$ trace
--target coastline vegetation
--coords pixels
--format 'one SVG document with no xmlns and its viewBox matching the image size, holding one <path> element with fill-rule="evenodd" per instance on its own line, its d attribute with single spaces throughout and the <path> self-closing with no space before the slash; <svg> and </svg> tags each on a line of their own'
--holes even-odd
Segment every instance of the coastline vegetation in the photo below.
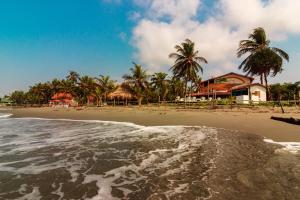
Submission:
<svg viewBox="0 0 300 200">
<path fill-rule="evenodd" d="M 176 52 L 170 54 L 169 58 L 174 60 L 174 65 L 170 67 L 171 76 L 164 72 L 156 72 L 151 75 L 139 64 L 133 62 L 133 66 L 130 70 L 130 73 L 123 76 L 124 81 L 121 85 L 134 96 L 139 106 L 144 102 L 151 103 L 170 101 L 174 101 L 177 97 L 187 97 L 192 93 L 197 91 L 201 80 L 199 72 L 203 73 L 203 68 L 202 64 L 207 64 L 208 62 L 205 58 L 198 55 L 199 51 L 195 49 L 195 44 L 191 40 L 187 39 L 175 48 Z M 289 56 L 285 51 L 278 48 L 269 46 L 270 42 L 267 38 L 264 29 L 259 27 L 255 29 L 249 36 L 249 40 L 241 40 L 237 52 L 238 59 L 246 54 L 246 57 L 241 63 L 238 68 L 242 70 L 247 75 L 260 77 L 261 84 L 265 84 L 267 91 L 268 99 L 273 101 L 290 100 L 294 100 L 299 97 L 299 91 L 300 82 L 268 85 L 268 76 L 274 77 L 283 71 L 283 60 L 289 61 Z M 116 90 L 118 85 L 116 81 L 112 80 L 108 75 L 100 75 L 97 77 L 93 77 L 85 75 L 81 76 L 78 72 L 70 71 L 68 75 L 63 79 L 56 79 L 43 83 L 38 83 L 30 87 L 27 92 L 19 90 L 12 92 L 9 96 L 5 96 L 2 100 L 10 101 L 17 105 L 28 104 L 48 104 L 53 96 L 57 93 L 61 92 L 71 94 L 80 105 L 90 105 L 91 101 L 98 106 L 105 105 L 108 99 L 108 94 Z"/>
</svg>

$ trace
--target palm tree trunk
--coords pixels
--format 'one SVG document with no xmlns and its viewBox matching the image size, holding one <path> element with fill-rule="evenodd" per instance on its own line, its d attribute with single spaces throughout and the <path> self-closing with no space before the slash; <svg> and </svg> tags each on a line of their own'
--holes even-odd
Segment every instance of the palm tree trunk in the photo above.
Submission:
<svg viewBox="0 0 300 200">
<path fill-rule="evenodd" d="M 142 101 L 143 97 L 138 97 L 138 106 L 140 107 L 142 105 Z"/>
<path fill-rule="evenodd" d="M 265 82 L 266 92 L 267 100 L 270 100 L 271 99 L 270 90 L 268 84 L 267 77 L 266 73 L 263 74 Z"/>
<path fill-rule="evenodd" d="M 158 95 L 158 105 L 160 105 L 160 95 Z"/>
<path fill-rule="evenodd" d="M 186 108 L 186 100 L 187 92 L 187 88 L 188 82 L 186 77 L 185 82 L 185 94 L 184 98 L 185 106 Z"/>
<path fill-rule="evenodd" d="M 263 74 L 261 74 L 260 77 L 260 81 L 263 86 Z"/>
</svg>

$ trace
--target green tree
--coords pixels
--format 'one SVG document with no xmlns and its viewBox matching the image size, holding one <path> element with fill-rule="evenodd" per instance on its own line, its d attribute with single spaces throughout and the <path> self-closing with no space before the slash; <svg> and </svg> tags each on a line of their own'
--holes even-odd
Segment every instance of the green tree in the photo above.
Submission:
<svg viewBox="0 0 300 200">
<path fill-rule="evenodd" d="M 123 77 L 125 81 L 125 83 L 129 86 L 136 97 L 138 101 L 138 105 L 141 106 L 143 98 L 144 98 L 146 91 L 148 88 L 148 76 L 145 70 L 143 70 L 142 66 L 137 64 L 133 62 L 134 66 L 135 67 L 131 68 L 130 69 L 131 74 L 125 74 Z"/>
<path fill-rule="evenodd" d="M 77 84 L 79 79 L 80 79 L 80 77 L 79 73 L 78 73 L 75 71 L 69 71 L 69 74 L 65 77 L 74 84 Z"/>
<path fill-rule="evenodd" d="M 100 75 L 99 78 L 96 79 L 99 87 L 100 87 L 103 93 L 104 98 L 104 102 L 108 101 L 107 100 L 107 97 L 108 93 L 113 92 L 111 91 L 115 90 L 116 86 L 115 81 L 110 79 L 110 76 L 108 76 Z"/>
<path fill-rule="evenodd" d="M 169 92 L 170 96 L 169 99 L 174 100 L 175 98 L 183 96 L 185 93 L 185 85 L 184 81 L 178 78 L 173 76 L 170 81 L 170 87 L 169 85 L 170 94 Z"/>
<path fill-rule="evenodd" d="M 274 47 L 269 46 L 270 42 L 267 38 L 265 31 L 263 28 L 260 27 L 255 29 L 249 36 L 249 39 L 240 41 L 239 47 L 237 53 L 237 55 L 239 58 L 247 53 L 247 56 L 242 62 L 238 68 L 241 69 L 249 75 L 256 76 L 260 76 L 261 84 L 264 82 L 267 89 L 267 96 L 270 97 L 270 90 L 269 90 L 267 77 L 270 75 L 275 76 L 283 70 L 282 63 L 283 65 L 283 59 L 289 61 L 289 56 L 286 52 L 281 49 Z"/>
<path fill-rule="evenodd" d="M 159 73 L 154 73 L 151 78 L 151 85 L 156 93 L 158 97 L 158 102 L 162 101 L 161 100 L 161 98 L 164 102 L 166 99 L 166 97 L 169 90 L 168 85 L 169 87 L 169 80 L 167 78 L 168 74 L 161 72 L 157 72 Z"/>
<path fill-rule="evenodd" d="M 198 78 L 197 74 L 200 70 L 203 74 L 203 69 L 201 65 L 201 63 L 208 63 L 206 59 L 204 57 L 198 56 L 198 50 L 195 50 L 195 44 L 191 40 L 187 39 L 180 45 L 175 45 L 176 53 L 171 53 L 168 57 L 175 59 L 175 64 L 169 69 L 173 71 L 174 76 L 177 78 L 183 79 L 185 83 L 185 96 L 186 98 L 188 89 L 187 85 L 189 81 L 194 82 Z"/>
<path fill-rule="evenodd" d="M 36 84 L 30 87 L 30 88 L 27 94 L 28 98 L 27 97 L 29 103 L 36 104 L 48 104 L 48 103 L 51 98 L 52 94 L 52 90 L 48 83 L 38 83 Z"/>
<path fill-rule="evenodd" d="M 81 90 L 80 94 L 81 93 L 80 99 L 82 103 L 87 103 L 88 105 L 90 104 L 89 99 L 89 97 L 93 95 L 95 90 L 96 85 L 94 79 L 92 77 L 88 76 L 81 76 L 79 80 L 79 85 Z"/>
<path fill-rule="evenodd" d="M 274 84 L 270 85 L 270 90 L 272 95 L 272 99 L 279 101 L 282 100 L 292 100 L 297 99 L 298 93 L 298 84 L 296 83 L 285 83 L 281 84 L 277 83 L 279 84 Z"/>
<path fill-rule="evenodd" d="M 10 99 L 15 103 L 19 105 L 24 104 L 26 101 L 26 93 L 23 91 L 16 90 L 18 91 L 14 91 L 10 96 Z"/>
</svg>

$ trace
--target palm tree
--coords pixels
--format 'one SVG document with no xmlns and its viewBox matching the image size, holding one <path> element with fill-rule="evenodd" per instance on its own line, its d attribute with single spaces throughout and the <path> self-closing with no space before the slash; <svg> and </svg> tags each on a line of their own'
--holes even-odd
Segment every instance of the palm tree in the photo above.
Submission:
<svg viewBox="0 0 300 200">
<path fill-rule="evenodd" d="M 201 63 L 208 63 L 206 59 L 204 57 L 198 56 L 198 50 L 195 50 L 195 44 L 191 40 L 187 39 L 180 45 L 175 45 L 176 53 L 172 53 L 168 56 L 175 59 L 175 64 L 169 69 L 172 70 L 175 77 L 183 79 L 185 83 L 185 98 L 187 95 L 187 87 L 188 81 L 194 82 L 197 77 L 198 77 L 197 74 L 200 70 L 203 74 L 203 69 L 201 65 Z"/>
<path fill-rule="evenodd" d="M 116 88 L 115 85 L 115 81 L 110 79 L 110 76 L 108 76 L 100 75 L 100 78 L 95 79 L 97 80 L 99 86 L 103 92 L 104 96 L 104 101 L 105 103 L 107 99 L 107 95 L 110 91 L 111 92 Z"/>
<path fill-rule="evenodd" d="M 182 80 L 178 78 L 173 76 L 170 81 L 170 88 L 169 86 L 171 93 L 170 91 L 171 96 L 172 97 L 170 98 L 174 100 L 175 98 L 183 96 L 185 93 L 185 89 L 184 91 L 185 84 Z"/>
<path fill-rule="evenodd" d="M 60 91 L 73 94 L 73 82 L 71 80 L 67 79 L 68 80 L 62 79 L 60 82 Z"/>
<path fill-rule="evenodd" d="M 102 96 L 103 92 L 101 88 L 100 87 L 96 87 L 94 91 L 94 95 L 96 98 L 97 107 L 99 107 L 102 103 Z"/>
<path fill-rule="evenodd" d="M 269 46 L 270 42 L 267 38 L 264 28 L 258 27 L 249 35 L 249 39 L 240 41 L 240 42 L 237 54 L 239 58 L 245 54 L 249 54 L 244 61 L 240 64 L 239 69 L 241 69 L 249 75 L 256 76 L 260 76 L 261 83 L 262 85 L 264 81 L 267 89 L 267 96 L 270 97 L 270 91 L 267 78 L 270 74 L 274 77 L 283 70 L 282 64 L 284 59 L 289 61 L 289 56 L 284 50 L 274 47 Z"/>
<path fill-rule="evenodd" d="M 75 71 L 69 71 L 69 74 L 65 77 L 72 82 L 74 84 L 78 83 L 78 81 L 80 77 L 80 75 Z"/>
<path fill-rule="evenodd" d="M 55 78 L 56 79 L 54 79 L 49 83 L 50 89 L 51 87 L 52 95 L 54 95 L 56 93 L 61 91 L 61 81 Z"/>
<path fill-rule="evenodd" d="M 133 62 L 134 66 L 133 68 L 130 68 L 131 74 L 126 74 L 122 77 L 125 79 L 125 83 L 128 84 L 132 91 L 135 95 L 138 101 L 138 105 L 141 106 L 145 91 L 147 90 L 148 83 L 147 78 L 148 80 L 148 76 L 145 70 L 143 70 L 142 66 L 137 64 Z"/>
<path fill-rule="evenodd" d="M 80 88 L 81 88 L 84 100 L 85 102 L 86 100 L 87 104 L 91 103 L 89 101 L 89 97 L 94 94 L 95 87 L 95 83 L 93 78 L 89 76 L 82 76 L 81 78 L 80 76 L 79 82 L 80 80 L 79 84 Z"/>
<path fill-rule="evenodd" d="M 157 72 L 159 73 L 154 73 L 151 78 L 151 84 L 154 88 L 154 89 L 158 95 L 158 102 L 160 102 L 161 98 L 164 102 L 166 97 L 168 90 L 169 80 L 167 78 L 168 74 L 161 72 Z"/>
<path fill-rule="evenodd" d="M 33 86 L 31 86 L 28 92 L 30 94 L 28 95 L 31 99 L 31 102 L 34 103 L 42 104 L 43 103 L 48 103 L 51 97 L 51 89 L 49 85 L 45 83 L 38 83 Z"/>
<path fill-rule="evenodd" d="M 295 83 L 297 86 L 297 91 L 298 95 L 297 93 L 298 98 L 297 96 L 298 100 L 300 100 L 300 81 L 299 81 Z"/>
</svg>

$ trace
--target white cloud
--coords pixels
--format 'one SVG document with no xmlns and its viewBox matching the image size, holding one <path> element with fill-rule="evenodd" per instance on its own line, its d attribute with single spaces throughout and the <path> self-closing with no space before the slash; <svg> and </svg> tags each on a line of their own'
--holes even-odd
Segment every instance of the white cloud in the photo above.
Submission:
<svg viewBox="0 0 300 200">
<path fill-rule="evenodd" d="M 195 19 L 201 6 L 201 0 L 156 0 L 148 1 L 144 4 L 139 0 L 134 1 L 147 8 L 146 14 L 139 21 L 133 32 L 132 43 L 136 49 L 136 58 L 151 71 L 163 70 L 167 71 L 173 62 L 168 56 L 170 52 L 174 52 L 174 46 L 188 37 L 195 42 L 201 56 L 204 56 L 210 62 L 207 67 L 206 74 L 223 72 L 235 70 L 237 66 L 236 50 L 241 39 L 245 39 L 252 30 L 259 26 L 264 27 L 272 40 L 277 41 L 286 39 L 288 34 L 300 34 L 300 1 L 298 0 L 230 0 L 222 0 L 216 1 L 215 9 L 212 15 L 207 17 L 203 23 Z"/>
<path fill-rule="evenodd" d="M 129 18 L 128 16 L 129 20 L 135 21 L 138 20 L 142 17 L 140 13 L 135 11 L 129 13 Z"/>
<path fill-rule="evenodd" d="M 151 5 L 151 9 L 150 10 L 154 18 L 155 17 L 169 17 L 173 19 L 171 20 L 179 20 L 183 21 L 184 20 L 188 20 L 188 19 L 196 14 L 198 6 L 199 6 L 200 2 L 199 0 L 153 0 Z"/>
</svg>

